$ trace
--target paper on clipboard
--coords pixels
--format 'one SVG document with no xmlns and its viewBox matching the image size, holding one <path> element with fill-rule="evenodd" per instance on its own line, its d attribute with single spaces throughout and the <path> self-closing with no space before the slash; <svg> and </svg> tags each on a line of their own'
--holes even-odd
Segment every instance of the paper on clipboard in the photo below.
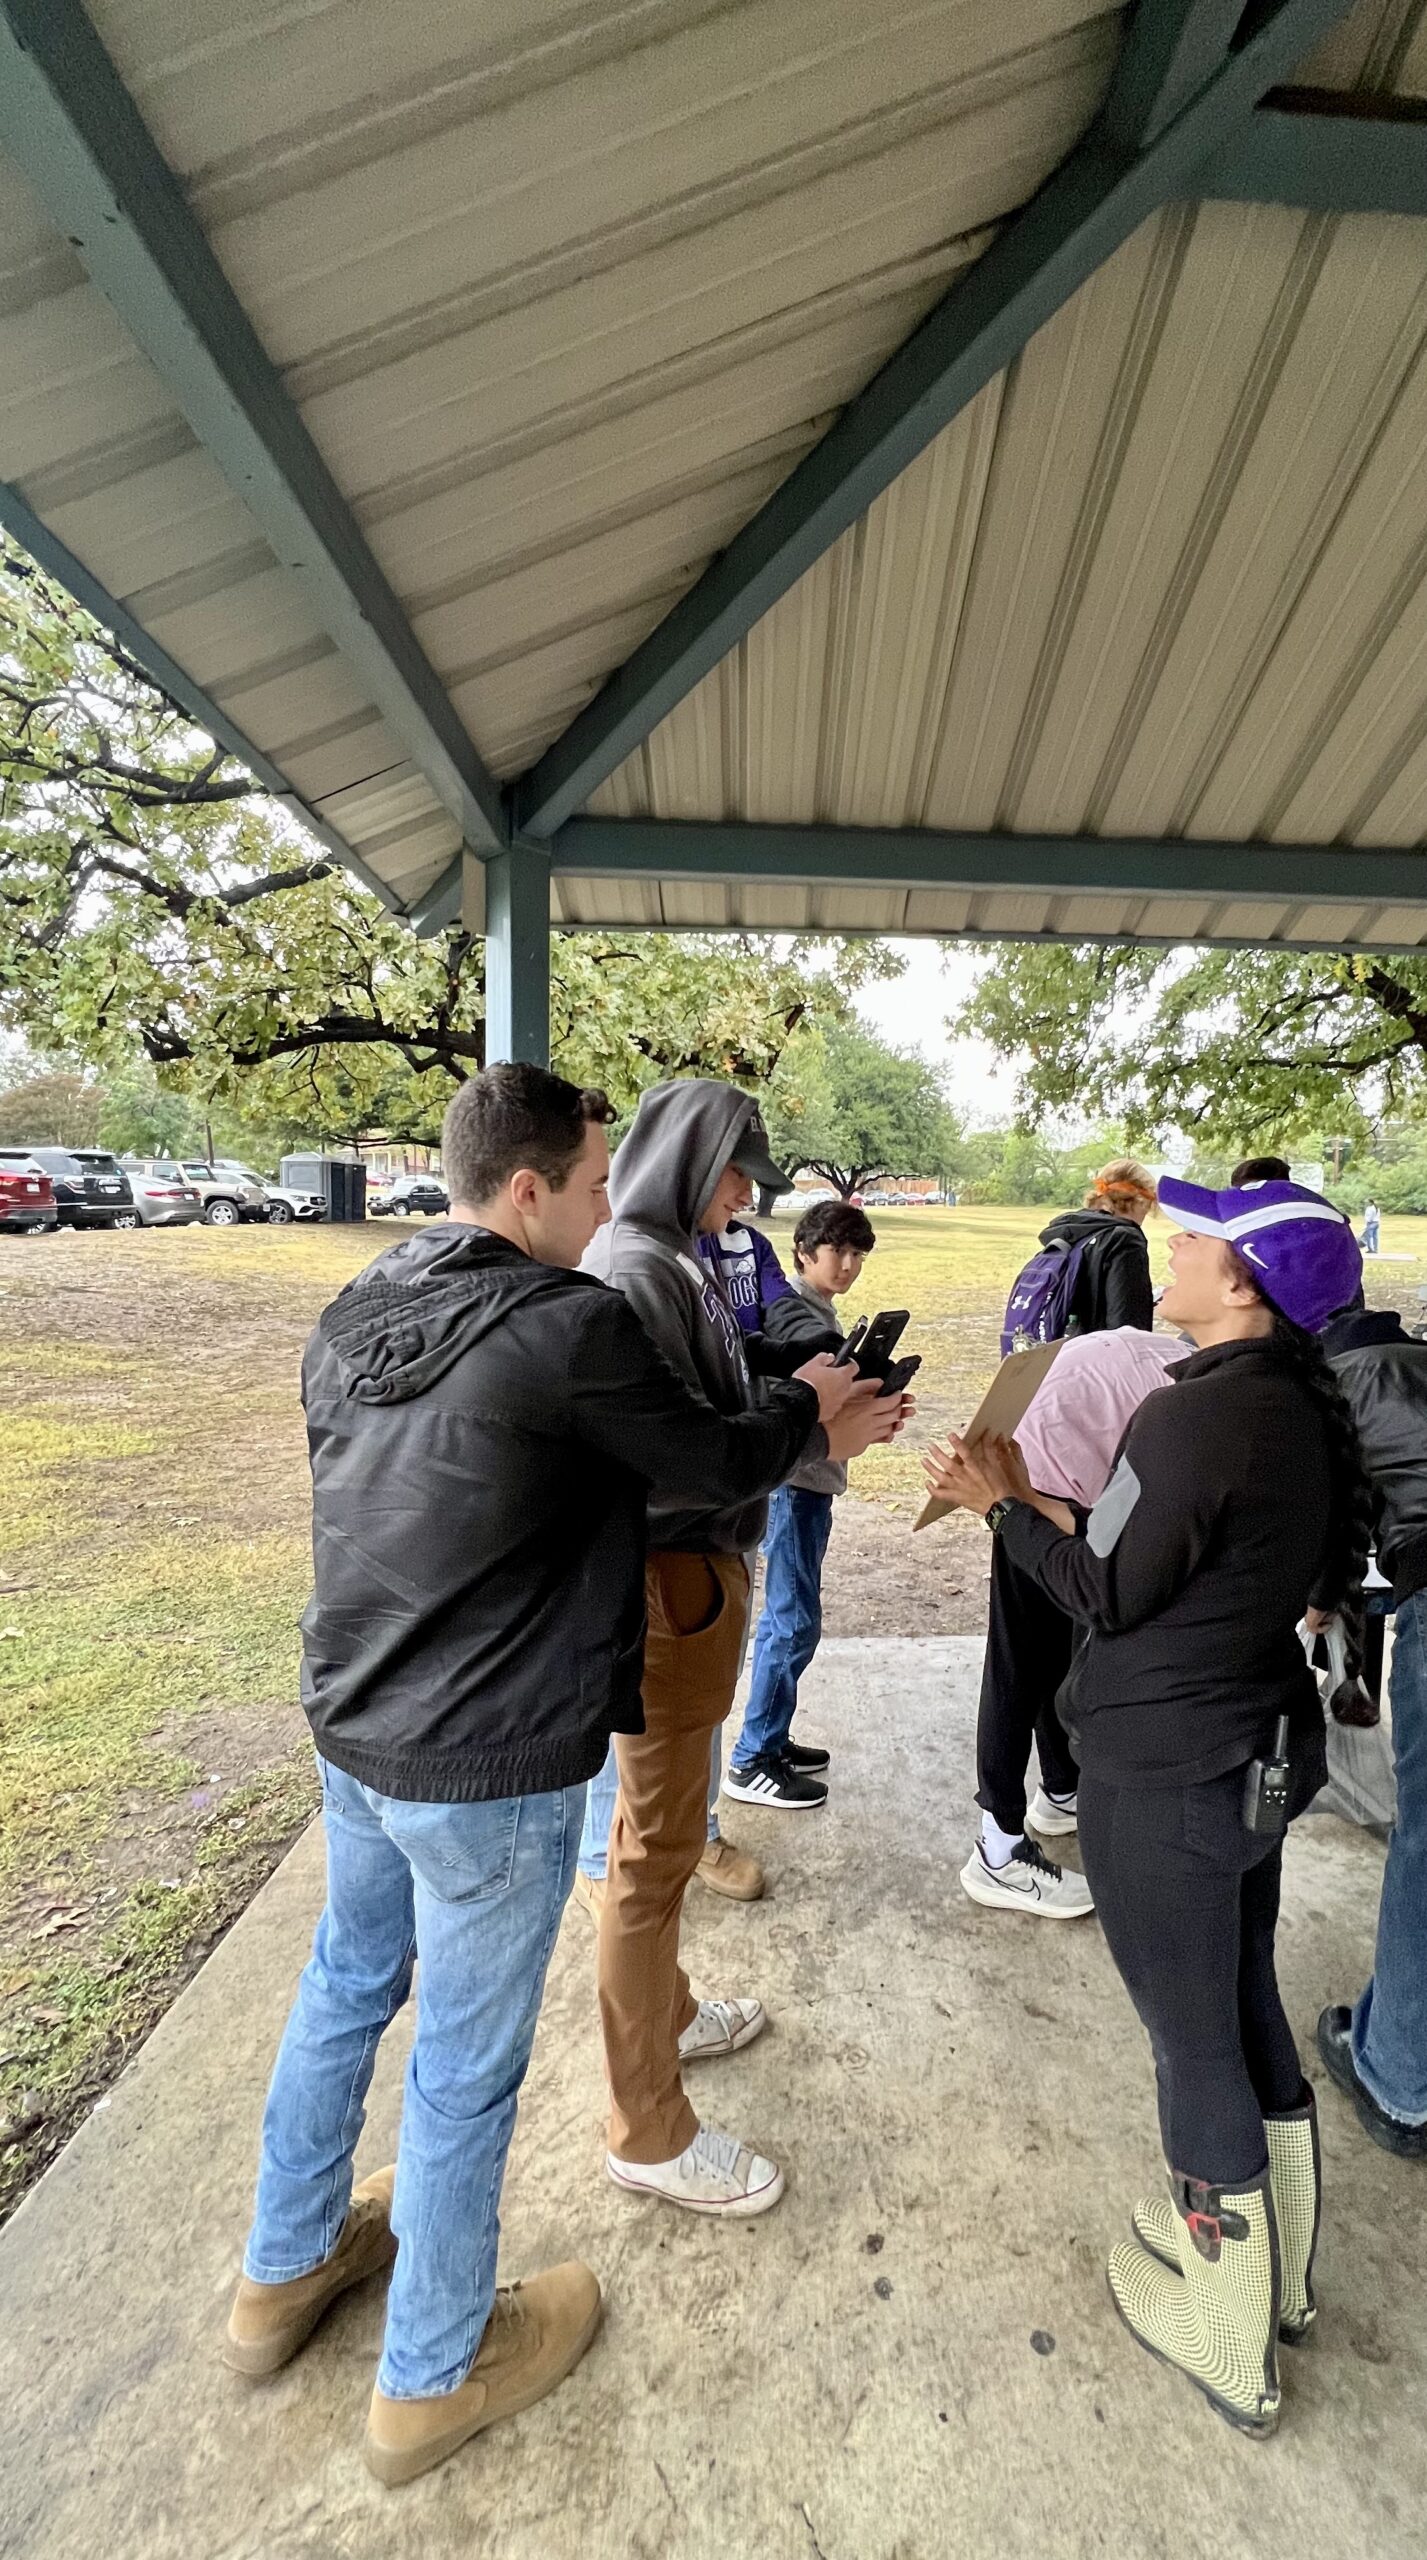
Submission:
<svg viewBox="0 0 1427 2560">
<path fill-rule="evenodd" d="M 1061 1339 L 1027 1350 L 1006 1356 L 962 1437 L 969 1449 L 988 1436 L 1012 1438 L 1061 1347 Z M 912 1525 L 917 1531 L 947 1515 L 956 1506 L 931 1496 Z"/>
</svg>

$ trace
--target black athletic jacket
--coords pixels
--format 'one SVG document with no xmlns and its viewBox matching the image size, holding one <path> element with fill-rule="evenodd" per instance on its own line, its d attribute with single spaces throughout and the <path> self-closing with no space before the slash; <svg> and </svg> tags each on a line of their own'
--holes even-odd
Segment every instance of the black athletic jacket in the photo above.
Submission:
<svg viewBox="0 0 1427 2560">
<path fill-rule="evenodd" d="M 1364 1311 L 1337 1317 L 1324 1331 L 1323 1346 L 1353 1413 L 1373 1494 L 1375 1542 L 1380 1569 L 1392 1585 L 1395 1606 L 1427 1586 L 1427 1344 L 1407 1335 L 1396 1313 Z"/>
<path fill-rule="evenodd" d="M 314 1594 L 304 1617 L 303 1701 L 319 1752 L 365 1784 L 417 1802 L 482 1800 L 575 1786 L 601 1767 L 612 1731 L 640 1731 L 646 1495 L 652 1478 L 693 1500 L 747 1501 L 784 1479 L 818 1427 L 813 1390 L 790 1381 L 767 1406 L 723 1416 L 689 1391 L 655 1349 L 623 1297 L 585 1275 L 540 1265 L 486 1230 L 445 1221 L 405 1240 L 355 1279 L 326 1310 L 308 1344 L 302 1375 L 314 1487 Z"/>
<path fill-rule="evenodd" d="M 1071 1331 L 1096 1332 L 1127 1326 L 1153 1330 L 1154 1310 L 1147 1240 L 1137 1222 L 1106 1210 L 1083 1209 L 1060 1214 L 1049 1222 L 1038 1240 L 1044 1245 L 1061 1240 L 1085 1245 L 1069 1314 Z"/>
<path fill-rule="evenodd" d="M 1010 1554 L 1088 1632 L 1058 1701 L 1084 1769 L 1115 1784 L 1149 1787 L 1197 1783 L 1244 1764 L 1271 1741 L 1276 1716 L 1287 1711 L 1300 1735 L 1322 1747 L 1322 1709 L 1295 1630 L 1321 1573 L 1329 1515 L 1329 1451 L 1318 1408 L 1268 1340 L 1225 1343 L 1192 1355 L 1145 1401 L 1129 1425 L 1115 1471 L 1078 1536 L 1066 1535 L 1028 1505 L 1013 1504 L 1000 1531 Z"/>
</svg>

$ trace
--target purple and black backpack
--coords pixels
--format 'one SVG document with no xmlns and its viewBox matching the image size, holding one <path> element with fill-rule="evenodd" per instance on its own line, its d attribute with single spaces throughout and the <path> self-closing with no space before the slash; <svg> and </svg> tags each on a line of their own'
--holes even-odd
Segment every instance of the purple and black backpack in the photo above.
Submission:
<svg viewBox="0 0 1427 2560">
<path fill-rule="evenodd" d="M 1008 1301 L 1001 1338 L 1002 1356 L 1062 1338 L 1070 1328 L 1070 1311 L 1086 1247 L 1084 1239 L 1071 1243 L 1059 1239 L 1041 1247 L 1020 1272 Z"/>
</svg>

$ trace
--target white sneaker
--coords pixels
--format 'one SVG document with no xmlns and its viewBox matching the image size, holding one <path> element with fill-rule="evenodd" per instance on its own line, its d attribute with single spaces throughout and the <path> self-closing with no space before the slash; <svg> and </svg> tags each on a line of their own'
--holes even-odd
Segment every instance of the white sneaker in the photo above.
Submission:
<svg viewBox="0 0 1427 2560">
<path fill-rule="evenodd" d="M 1074 1834 L 1078 1827 L 1077 1797 L 1073 1792 L 1068 1798 L 1056 1800 L 1038 1785 L 1027 1816 L 1028 1826 L 1042 1837 L 1056 1837 Z"/>
<path fill-rule="evenodd" d="M 700 2000 L 696 2017 L 678 2038 L 681 2062 L 730 2054 L 755 2041 L 767 2024 L 767 2015 L 759 2001 L 748 1999 Z"/>
<path fill-rule="evenodd" d="M 988 1863 L 978 1842 L 959 1878 L 964 1891 L 977 1904 L 1056 1919 L 1084 1916 L 1094 1911 L 1092 1897 L 1084 1876 L 1053 1864 L 1032 1840 L 1026 1839 L 1004 1864 L 995 1868 Z"/>
<path fill-rule="evenodd" d="M 607 2170 L 614 2183 L 633 2192 L 652 2194 L 697 2213 L 744 2217 L 759 2215 L 777 2204 L 785 2188 L 783 2171 L 733 2136 L 701 2125 L 687 2149 L 672 2161 L 654 2164 L 629 2163 L 607 2154 Z"/>
</svg>

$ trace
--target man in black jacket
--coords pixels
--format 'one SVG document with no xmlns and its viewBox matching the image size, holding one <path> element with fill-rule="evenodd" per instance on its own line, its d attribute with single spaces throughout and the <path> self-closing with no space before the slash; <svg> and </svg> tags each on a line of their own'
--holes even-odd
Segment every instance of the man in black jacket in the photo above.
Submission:
<svg viewBox="0 0 1427 2560">
<path fill-rule="evenodd" d="M 1363 2127 L 1381 2147 L 1402 2158 L 1427 2159 L 1427 1344 L 1409 1336 L 1394 1312 L 1351 1310 L 1332 1319 L 1322 1342 L 1353 1415 L 1372 1492 L 1378 1565 L 1391 1584 L 1396 1615 L 1389 1692 L 1398 1802 L 1384 1876 L 1374 1972 L 1355 2005 L 1325 2008 L 1318 2025 L 1319 2050 L 1334 2081 L 1351 2098 Z"/>
<path fill-rule="evenodd" d="M 569 2373 L 595 2331 L 601 2298 L 593 2272 L 573 2262 L 496 2293 L 497 2203 L 552 1947 L 574 1870 L 586 1788 L 615 1731 L 639 1731 L 646 1498 L 652 1477 L 689 1500 L 754 1501 L 828 1438 L 820 1423 L 852 1400 L 848 1373 L 817 1362 L 746 1411 L 724 1416 L 684 1388 L 621 1297 L 573 1268 L 607 1211 L 607 1102 L 530 1066 L 503 1065 L 469 1081 L 448 1110 L 443 1146 L 453 1216 L 380 1257 L 325 1310 L 302 1371 L 314 1486 L 314 1596 L 304 1616 L 303 1702 L 319 1749 L 329 1893 L 268 2093 L 255 2214 L 224 2353 L 236 2370 L 262 2377 L 289 2360 L 339 2292 L 397 2257 L 366 2443 L 367 2462 L 389 2484 L 416 2476 L 494 2420 L 528 2405 Z M 379 2038 L 406 1998 L 418 1956 L 422 1985 L 397 2165 L 352 2191 L 352 2160 Z"/>
</svg>

